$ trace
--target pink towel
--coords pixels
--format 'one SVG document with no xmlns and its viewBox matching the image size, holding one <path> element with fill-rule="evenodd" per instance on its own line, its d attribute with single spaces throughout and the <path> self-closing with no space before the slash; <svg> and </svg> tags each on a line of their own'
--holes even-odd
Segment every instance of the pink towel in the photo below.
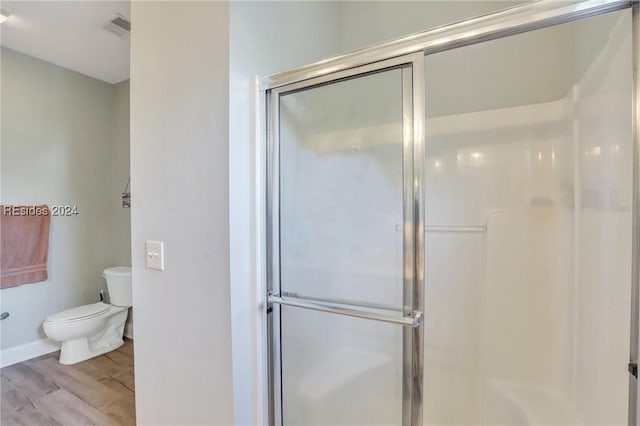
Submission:
<svg viewBox="0 0 640 426">
<path fill-rule="evenodd" d="M 46 205 L 36 206 L 16 206 L 0 205 L 0 288 L 6 288 L 28 283 L 43 281 L 47 280 L 47 264 L 50 221 L 50 211 Z"/>
</svg>

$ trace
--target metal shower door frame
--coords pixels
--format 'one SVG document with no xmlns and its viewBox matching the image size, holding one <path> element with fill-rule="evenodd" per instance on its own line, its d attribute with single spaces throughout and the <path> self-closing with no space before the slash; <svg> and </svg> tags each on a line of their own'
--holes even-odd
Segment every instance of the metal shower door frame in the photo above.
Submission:
<svg viewBox="0 0 640 426">
<path fill-rule="evenodd" d="M 410 54 L 344 70 L 272 89 L 266 90 L 267 116 L 267 198 L 266 202 L 267 266 L 267 299 L 270 318 L 269 358 L 271 366 L 269 387 L 272 406 L 272 424 L 282 425 L 282 379 L 280 322 L 282 305 L 396 324 L 403 327 L 403 344 L 402 422 L 402 426 L 418 426 L 422 424 L 423 331 L 422 327 L 424 260 L 424 217 L 423 164 L 425 156 L 424 145 L 424 59 L 422 54 Z M 403 318 L 398 318 L 377 313 L 360 307 L 379 308 L 362 304 L 351 304 L 347 301 L 329 301 L 280 295 L 280 210 L 279 159 L 280 119 L 279 108 L 281 96 L 338 82 L 360 78 L 395 69 L 401 70 L 402 80 L 402 113 L 403 119 L 402 158 L 403 182 Z"/>
<path fill-rule="evenodd" d="M 279 313 L 280 304 L 267 302 L 280 292 L 273 284 L 279 282 L 279 272 L 273 265 L 279 265 L 279 251 L 274 250 L 274 237 L 279 234 L 278 207 L 272 202 L 279 197 L 277 182 L 273 181 L 279 172 L 274 155 L 277 149 L 278 96 L 288 87 L 309 87 L 321 80 L 333 81 L 340 75 L 358 74 L 357 69 L 401 57 L 412 57 L 414 75 L 412 91 L 424 109 L 424 75 L 414 71 L 423 68 L 422 59 L 427 55 L 570 22 L 625 9 L 632 9 L 633 53 L 633 179 L 633 248 L 632 281 L 630 285 L 631 320 L 630 352 L 629 365 L 637 365 L 639 349 L 640 263 L 640 136 L 640 6 L 638 0 L 587 0 L 567 1 L 537 0 L 522 5 L 382 43 L 290 70 L 262 77 L 258 83 L 264 121 L 259 133 L 265 136 L 267 146 L 265 228 L 267 261 L 265 265 L 266 277 L 259 277 L 266 285 L 264 309 L 265 324 L 269 324 L 267 334 L 280 329 L 279 318 L 268 313 Z M 276 419 L 281 419 L 281 402 L 275 400 L 275 387 L 279 386 L 280 365 L 272 361 L 279 358 L 279 342 L 268 349 L 270 383 L 269 387 L 270 399 L 269 412 L 273 408 Z M 640 419 L 637 414 L 640 403 L 637 379 L 630 374 L 629 424 L 640 426 Z M 414 136 L 424 151 L 424 116 L 414 115 Z M 413 207 L 420 218 L 420 226 L 424 226 L 424 202 L 421 192 Z M 416 280 L 424 280 L 424 258 L 416 257 Z M 422 414 L 412 412 L 410 426 L 422 425 Z M 424 251 L 424 232 L 414 232 L 416 247 L 421 246 Z M 422 177 L 413 183 L 422 189 Z M 423 346 L 422 335 L 415 337 Z M 414 409 L 422 404 L 420 387 L 420 404 L 413 404 Z M 413 334 L 418 334 L 419 328 L 413 328 Z M 422 359 L 416 367 L 422 370 Z"/>
</svg>

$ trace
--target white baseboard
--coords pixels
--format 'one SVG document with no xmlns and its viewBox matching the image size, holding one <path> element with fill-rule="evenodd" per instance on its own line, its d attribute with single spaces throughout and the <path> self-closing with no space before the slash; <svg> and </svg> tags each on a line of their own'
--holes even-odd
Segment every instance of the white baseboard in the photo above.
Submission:
<svg viewBox="0 0 640 426">
<path fill-rule="evenodd" d="M 55 351 L 60 350 L 60 345 L 57 343 L 49 339 L 40 339 L 32 342 L 1 350 L 0 351 L 0 368 L 11 365 L 47 354 Z"/>
<path fill-rule="evenodd" d="M 133 325 L 130 323 L 126 323 L 125 326 L 124 333 L 123 333 L 126 338 L 133 340 Z"/>
</svg>

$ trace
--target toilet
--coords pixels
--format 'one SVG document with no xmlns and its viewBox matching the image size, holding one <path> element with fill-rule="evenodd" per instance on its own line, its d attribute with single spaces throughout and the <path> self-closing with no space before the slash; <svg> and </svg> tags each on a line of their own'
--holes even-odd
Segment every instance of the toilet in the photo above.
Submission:
<svg viewBox="0 0 640 426">
<path fill-rule="evenodd" d="M 59 363 L 67 365 L 77 363 L 113 350 L 119 347 L 124 343 L 123 334 L 128 312 L 128 308 L 132 306 L 131 281 L 131 267 L 117 266 L 103 270 L 103 276 L 106 280 L 111 304 L 100 302 L 85 305 L 66 310 L 49 316 L 43 323 L 43 328 L 46 335 L 53 340 L 62 342 Z"/>
</svg>

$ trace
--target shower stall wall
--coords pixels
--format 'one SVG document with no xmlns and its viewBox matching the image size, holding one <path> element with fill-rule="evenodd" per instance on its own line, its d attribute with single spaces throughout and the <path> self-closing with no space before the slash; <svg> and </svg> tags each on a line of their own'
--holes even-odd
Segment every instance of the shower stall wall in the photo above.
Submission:
<svg viewBox="0 0 640 426">
<path fill-rule="evenodd" d="M 266 317 L 269 323 L 270 421 L 276 425 L 619 425 L 636 424 L 636 380 L 626 368 L 637 359 L 638 156 L 637 91 L 638 12 L 636 3 L 616 1 L 547 2 L 543 1 L 441 28 L 263 78 L 267 150 L 266 225 Z"/>
<path fill-rule="evenodd" d="M 426 169 L 425 395 L 425 424 L 450 425 L 530 425 L 627 424 L 631 306 L 633 175 L 631 12 L 626 10 L 432 55 L 426 56 Z M 548 54 L 549 43 L 555 43 L 555 55 Z M 507 53 L 510 61 L 498 60 Z"/>
</svg>

